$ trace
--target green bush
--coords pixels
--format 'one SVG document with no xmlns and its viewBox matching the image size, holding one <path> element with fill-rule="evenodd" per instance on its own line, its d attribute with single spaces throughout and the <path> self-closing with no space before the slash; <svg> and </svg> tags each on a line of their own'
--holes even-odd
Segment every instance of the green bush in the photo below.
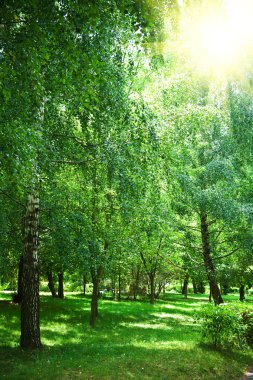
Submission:
<svg viewBox="0 0 253 380">
<path fill-rule="evenodd" d="M 253 311 L 246 310 L 242 312 L 242 323 L 244 324 L 245 328 L 245 337 L 247 342 L 249 346 L 253 346 Z"/>
<path fill-rule="evenodd" d="M 228 294 L 239 294 L 239 288 L 237 287 L 229 287 L 228 292 Z"/>
<path fill-rule="evenodd" d="M 212 344 L 217 348 L 241 348 L 245 347 L 250 343 L 247 337 L 250 333 L 250 325 L 253 321 L 252 312 L 246 311 L 246 309 L 240 305 L 234 303 L 232 304 L 220 304 L 219 306 L 209 305 L 204 306 L 196 317 L 196 319 L 202 321 L 202 338 L 206 341 Z"/>
<path fill-rule="evenodd" d="M 181 295 L 182 291 L 181 285 L 174 284 L 170 284 L 172 285 L 167 286 L 166 290 L 170 293 L 180 293 Z"/>
<path fill-rule="evenodd" d="M 83 290 L 83 285 L 79 282 L 81 281 L 75 281 L 71 282 L 66 282 L 64 285 L 65 291 L 72 292 L 82 292 Z"/>
<path fill-rule="evenodd" d="M 40 283 L 40 291 L 47 292 L 49 292 L 50 291 L 48 285 L 49 284 L 45 281 L 41 282 Z"/>
</svg>

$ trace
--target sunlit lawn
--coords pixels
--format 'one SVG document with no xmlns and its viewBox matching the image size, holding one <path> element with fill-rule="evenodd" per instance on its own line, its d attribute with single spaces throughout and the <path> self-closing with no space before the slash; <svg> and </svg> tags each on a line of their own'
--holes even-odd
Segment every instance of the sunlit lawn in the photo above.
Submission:
<svg viewBox="0 0 253 380">
<path fill-rule="evenodd" d="M 41 332 L 44 349 L 37 351 L 23 351 L 18 348 L 19 334 L 19 307 L 4 301 L 10 299 L 10 295 L 1 293 L 0 298 L 0 379 L 135 379 L 210 379 L 231 380 L 240 378 L 248 364 L 253 364 L 253 355 L 251 351 L 214 351 L 211 347 L 199 344 L 200 340 L 200 326 L 194 323 L 193 316 L 195 312 L 205 300 L 199 296 L 184 300 L 181 295 L 167 295 L 165 300 L 158 301 L 156 305 L 152 306 L 145 302 L 135 302 L 127 301 L 117 302 L 106 300 L 100 300 L 100 315 L 95 330 L 90 329 L 88 324 L 89 316 L 89 298 L 84 298 L 80 295 L 68 295 L 65 300 L 53 299 L 49 296 L 42 295 L 41 300 Z"/>
</svg>

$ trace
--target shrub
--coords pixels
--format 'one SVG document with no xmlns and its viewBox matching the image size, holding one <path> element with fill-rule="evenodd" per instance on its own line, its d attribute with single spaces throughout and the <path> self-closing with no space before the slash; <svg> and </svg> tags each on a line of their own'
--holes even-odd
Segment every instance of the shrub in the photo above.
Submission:
<svg viewBox="0 0 253 380">
<path fill-rule="evenodd" d="M 247 342 L 249 346 L 253 346 L 253 312 L 248 310 L 246 310 L 242 312 L 242 323 L 244 324 L 245 328 L 245 337 Z"/>
<path fill-rule="evenodd" d="M 241 348 L 246 347 L 249 342 L 248 335 L 250 336 L 250 324 L 252 329 L 253 327 L 252 323 L 253 321 L 252 313 L 242 309 L 241 305 L 235 304 L 221 304 L 217 306 L 211 305 L 205 305 L 200 312 L 196 319 L 202 321 L 202 338 L 206 341 L 212 344 L 217 348 Z"/>
<path fill-rule="evenodd" d="M 83 285 L 79 282 L 81 281 L 74 281 L 72 282 L 65 282 L 64 286 L 64 290 L 66 291 L 73 292 L 82 292 L 83 290 Z"/>
<path fill-rule="evenodd" d="M 48 286 L 48 282 L 44 281 L 42 282 L 40 282 L 40 291 L 47 292 L 49 292 L 50 291 Z"/>
</svg>

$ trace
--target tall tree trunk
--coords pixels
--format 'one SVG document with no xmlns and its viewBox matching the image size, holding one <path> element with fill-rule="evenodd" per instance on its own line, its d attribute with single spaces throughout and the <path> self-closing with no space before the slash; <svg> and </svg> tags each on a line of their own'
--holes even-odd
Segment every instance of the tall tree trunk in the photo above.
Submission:
<svg viewBox="0 0 253 380">
<path fill-rule="evenodd" d="M 58 275 L 58 298 L 63 299 L 64 299 L 64 289 L 63 276 L 63 272 L 59 272 Z"/>
<path fill-rule="evenodd" d="M 22 348 L 41 348 L 39 314 L 39 281 L 38 258 L 38 228 L 39 206 L 39 198 L 35 191 L 34 193 L 29 194 L 24 222 L 24 247 L 23 262 L 22 285 L 21 319 L 21 331 L 20 344 Z"/>
<path fill-rule="evenodd" d="M 86 293 L 87 278 L 85 274 L 83 276 L 83 294 L 85 297 Z"/>
<path fill-rule="evenodd" d="M 215 274 L 215 270 L 213 262 L 211 255 L 211 251 L 209 241 L 209 235 L 207 217 L 206 212 L 202 211 L 201 214 L 201 226 L 202 248 L 202 252 L 204 260 L 205 267 L 209 284 L 210 286 L 210 291 L 212 295 L 214 301 L 216 305 L 222 303 L 223 303 L 223 299 L 222 299 L 220 291 L 216 281 Z"/>
<path fill-rule="evenodd" d="M 57 296 L 55 288 L 54 283 L 53 277 L 52 270 L 48 270 L 47 274 L 48 282 L 48 286 L 52 295 L 52 297 L 56 298 Z"/>
<path fill-rule="evenodd" d="M 95 326 L 95 322 L 98 315 L 98 300 L 99 284 L 99 280 L 98 276 L 94 275 L 92 276 L 93 288 L 91 304 L 91 311 L 90 322 L 90 326 L 93 327 Z"/>
<path fill-rule="evenodd" d="M 240 297 L 240 301 L 243 302 L 245 299 L 245 285 L 241 284 L 239 290 Z"/>
<path fill-rule="evenodd" d="M 150 285 L 150 304 L 154 304 L 155 300 L 155 285 L 154 281 L 155 279 L 155 275 L 153 273 L 149 273 Z"/>
</svg>

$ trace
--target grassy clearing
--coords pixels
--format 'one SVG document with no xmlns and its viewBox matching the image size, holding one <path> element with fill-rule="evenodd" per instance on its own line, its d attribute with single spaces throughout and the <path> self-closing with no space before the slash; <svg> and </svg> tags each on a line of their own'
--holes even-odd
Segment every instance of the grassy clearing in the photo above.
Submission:
<svg viewBox="0 0 253 380">
<path fill-rule="evenodd" d="M 195 296 L 187 300 L 183 299 L 181 295 L 167 295 L 165 300 L 160 300 L 153 306 L 144 302 L 131 302 L 127 301 L 117 302 L 106 300 L 100 300 L 101 313 L 94 331 L 88 326 L 90 301 L 88 297 L 84 298 L 80 295 L 68 295 L 65 300 L 54 299 L 45 295 L 41 295 L 41 332 L 44 349 L 37 351 L 23 351 L 18 348 L 19 334 L 19 307 L 8 302 L 11 296 L 0 293 L 0 379 L 88 379 L 176 379 L 180 380 L 193 379 L 210 379 L 231 380 L 240 378 L 246 367 L 253 362 L 253 355 L 251 351 L 215 351 L 210 347 L 199 344 L 200 338 L 200 326 L 194 323 L 193 318 L 194 313 L 206 299 Z"/>
</svg>

